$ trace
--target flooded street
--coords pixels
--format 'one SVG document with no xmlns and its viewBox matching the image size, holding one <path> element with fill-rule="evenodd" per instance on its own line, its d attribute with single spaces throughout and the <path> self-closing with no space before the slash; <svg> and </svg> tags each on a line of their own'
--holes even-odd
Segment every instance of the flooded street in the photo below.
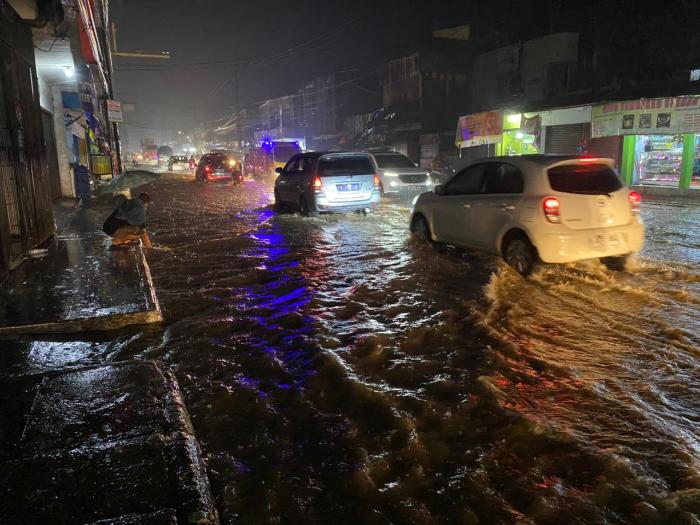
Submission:
<svg viewBox="0 0 700 525">
<path fill-rule="evenodd" d="M 297 214 L 279 215 L 272 210 L 272 188 L 265 183 L 248 181 L 241 187 L 198 183 L 170 175 L 149 190 L 155 201 L 148 215 L 154 242 L 172 249 L 152 252 L 149 261 L 166 323 L 110 342 L 113 359 L 142 358 L 163 360 L 178 376 L 204 456 L 223 523 L 525 523 L 693 523 L 700 506 L 700 209 L 691 205 L 644 203 L 648 245 L 627 274 L 614 273 L 597 263 L 545 268 L 526 281 L 496 258 L 447 250 L 442 254 L 412 241 L 407 230 L 409 210 L 398 201 L 385 200 L 377 213 L 367 216 L 323 216 L 305 220 Z"/>
</svg>

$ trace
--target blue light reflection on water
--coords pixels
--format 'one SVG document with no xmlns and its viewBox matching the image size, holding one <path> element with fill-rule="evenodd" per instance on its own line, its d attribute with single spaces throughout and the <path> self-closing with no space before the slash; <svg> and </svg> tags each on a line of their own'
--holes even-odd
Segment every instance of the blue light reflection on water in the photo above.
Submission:
<svg viewBox="0 0 700 525">
<path fill-rule="evenodd" d="M 268 207 L 245 211 L 250 222 L 259 227 L 246 235 L 254 241 L 254 247 L 245 253 L 255 268 L 266 273 L 262 282 L 241 287 L 233 290 L 234 308 L 240 310 L 251 324 L 255 325 L 256 329 L 250 330 L 244 340 L 245 345 L 261 352 L 283 369 L 285 377 L 271 384 L 268 377 L 259 380 L 242 375 L 236 379 L 240 385 L 257 390 L 259 396 L 266 397 L 271 389 L 290 390 L 301 390 L 315 371 L 314 363 L 316 352 L 310 342 L 313 332 L 313 318 L 305 313 L 305 308 L 314 296 L 301 272 L 296 270 L 300 265 L 297 254 L 292 252 L 288 246 L 289 242 L 273 212 Z"/>
</svg>

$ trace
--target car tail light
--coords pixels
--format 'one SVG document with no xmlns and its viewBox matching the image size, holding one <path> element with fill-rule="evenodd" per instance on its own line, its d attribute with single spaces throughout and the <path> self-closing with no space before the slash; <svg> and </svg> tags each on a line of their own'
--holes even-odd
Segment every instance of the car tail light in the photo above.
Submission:
<svg viewBox="0 0 700 525">
<path fill-rule="evenodd" d="M 642 200 L 641 194 L 633 191 L 629 193 L 628 199 L 630 203 L 631 207 L 633 213 L 637 214 L 640 212 L 640 208 Z"/>
<path fill-rule="evenodd" d="M 320 177 L 318 176 L 317 175 L 314 179 L 312 184 L 314 191 L 321 191 L 322 187 L 322 182 Z"/>
<path fill-rule="evenodd" d="M 543 202 L 543 208 L 544 214 L 546 218 L 550 223 L 554 223 L 556 224 L 561 222 L 560 211 L 560 203 L 558 199 L 553 197 L 546 197 Z"/>
<path fill-rule="evenodd" d="M 211 166 L 207 165 L 204 168 L 204 169 L 207 173 L 211 172 Z"/>
<path fill-rule="evenodd" d="M 596 163 L 600 161 L 600 159 L 599 158 L 589 157 L 584 157 L 577 160 L 582 163 Z"/>
<path fill-rule="evenodd" d="M 381 186 L 381 182 L 379 177 L 376 173 L 373 178 L 373 181 L 375 188 L 379 188 Z"/>
</svg>

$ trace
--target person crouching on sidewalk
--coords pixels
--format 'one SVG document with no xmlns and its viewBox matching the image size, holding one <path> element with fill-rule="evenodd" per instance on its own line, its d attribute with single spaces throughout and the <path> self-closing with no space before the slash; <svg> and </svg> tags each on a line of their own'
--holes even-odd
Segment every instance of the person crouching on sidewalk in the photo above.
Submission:
<svg viewBox="0 0 700 525">
<path fill-rule="evenodd" d="M 104 223 L 103 227 L 103 231 L 112 237 L 112 246 L 115 248 L 123 248 L 142 240 L 144 248 L 152 248 L 152 244 L 146 230 L 146 211 L 151 202 L 150 196 L 145 193 L 141 193 L 138 198 L 122 201 Z"/>
</svg>

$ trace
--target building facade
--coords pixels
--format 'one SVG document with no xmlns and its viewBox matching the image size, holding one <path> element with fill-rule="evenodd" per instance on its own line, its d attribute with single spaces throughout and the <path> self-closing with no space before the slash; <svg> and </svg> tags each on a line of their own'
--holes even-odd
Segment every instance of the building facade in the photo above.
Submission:
<svg viewBox="0 0 700 525">
<path fill-rule="evenodd" d="M 627 183 L 669 186 L 683 189 L 699 187 L 700 170 L 700 120 L 696 116 L 697 96 L 700 92 L 700 73 L 697 61 L 700 54 L 700 42 L 684 21 L 700 14 L 700 4 L 687 3 L 670 5 L 652 28 L 648 14 L 626 0 L 629 8 L 623 24 L 612 24 L 616 14 L 625 10 L 619 5 L 604 5 L 583 15 L 577 5 L 525 2 L 513 8 L 519 10 L 518 16 L 494 18 L 493 10 L 477 7 L 473 12 L 472 48 L 474 55 L 470 86 L 469 111 L 458 117 L 456 142 L 464 159 L 500 154 L 507 155 L 534 153 L 592 154 L 614 158 Z"/>
<path fill-rule="evenodd" d="M 0 0 L 0 31 L 2 62 L 0 109 L 1 142 L 0 209 L 0 274 L 19 264 L 31 249 L 46 241 L 53 233 L 52 201 L 60 197 L 88 196 L 90 190 L 89 177 L 111 176 L 120 169 L 118 136 L 116 126 L 108 116 L 107 103 L 112 97 L 111 64 L 106 30 L 108 23 L 106 1 L 100 0 Z"/>
</svg>

